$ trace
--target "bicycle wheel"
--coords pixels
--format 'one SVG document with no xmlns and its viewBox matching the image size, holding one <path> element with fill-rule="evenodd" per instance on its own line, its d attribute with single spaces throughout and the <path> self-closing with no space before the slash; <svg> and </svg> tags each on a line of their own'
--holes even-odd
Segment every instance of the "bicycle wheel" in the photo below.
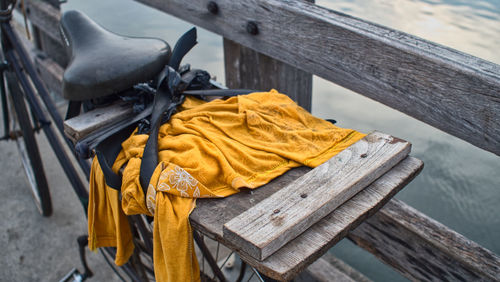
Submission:
<svg viewBox="0 0 500 282">
<path fill-rule="evenodd" d="M 197 254 L 200 270 L 200 277 L 202 282 L 225 281 L 238 281 L 259 282 L 268 281 L 265 277 L 260 274 L 256 269 L 243 262 L 235 252 L 216 241 L 194 230 L 193 234 L 195 242 L 195 250 Z M 129 269 L 133 269 L 137 278 L 131 280 L 146 281 L 155 281 L 153 262 L 152 258 L 153 254 L 152 244 L 153 224 L 146 216 L 141 215 L 129 216 L 129 221 L 132 228 L 134 244 L 136 248 L 131 260 L 128 264 Z"/>
<path fill-rule="evenodd" d="M 252 282 L 262 282 L 275 281 L 262 275 L 258 270 L 244 262 L 234 250 L 232 250 L 219 242 L 197 231 L 194 231 L 194 237 L 196 244 L 195 248 L 197 253 L 200 269 L 201 281 L 211 282 L 214 281 L 234 281 L 239 282 L 243 281 Z"/>
<path fill-rule="evenodd" d="M 7 71 L 5 74 L 7 85 L 8 96 L 7 94 L 10 119 L 11 123 L 11 139 L 15 140 L 21 157 L 23 166 L 37 207 L 40 213 L 44 216 L 50 216 L 52 213 L 52 206 L 50 194 L 41 159 L 36 141 L 30 116 L 27 110 L 23 93 L 13 73 Z"/>
</svg>

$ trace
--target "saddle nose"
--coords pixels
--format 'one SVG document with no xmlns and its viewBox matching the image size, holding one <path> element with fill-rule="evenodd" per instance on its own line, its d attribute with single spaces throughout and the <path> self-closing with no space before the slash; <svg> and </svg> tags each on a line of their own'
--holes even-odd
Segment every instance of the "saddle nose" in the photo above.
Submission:
<svg viewBox="0 0 500 282">
<path fill-rule="evenodd" d="M 148 81 L 158 74 L 169 61 L 171 53 L 170 46 L 165 41 L 155 38 L 129 37 L 116 34 L 103 28 L 81 12 L 75 11 L 67 11 L 62 15 L 60 23 L 62 39 L 71 58 L 63 76 L 63 97 L 69 100 L 80 101 L 105 96 L 123 91 L 138 83 Z"/>
</svg>

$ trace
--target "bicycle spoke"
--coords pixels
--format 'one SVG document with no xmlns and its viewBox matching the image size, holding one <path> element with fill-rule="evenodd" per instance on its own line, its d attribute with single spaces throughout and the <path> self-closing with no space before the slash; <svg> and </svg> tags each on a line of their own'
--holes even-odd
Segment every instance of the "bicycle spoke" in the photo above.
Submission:
<svg viewBox="0 0 500 282">
<path fill-rule="evenodd" d="M 198 245 L 200 249 L 203 253 L 205 253 L 207 261 L 209 264 L 212 270 L 220 281 L 226 281 L 224 275 L 221 271 L 221 270 L 218 266 L 216 261 L 215 261 L 208 248 L 205 244 L 201 239 L 199 234 L 195 231 L 193 231 L 193 236 L 195 241 Z"/>
<path fill-rule="evenodd" d="M 251 279 L 255 274 L 255 272 L 252 272 L 251 276 L 248 278 L 247 282 L 249 282 Z"/>
<path fill-rule="evenodd" d="M 217 243 L 216 256 L 215 260 L 218 261 L 218 257 L 219 253 L 220 242 L 217 241 Z"/>
<path fill-rule="evenodd" d="M 222 269 L 230 258 L 234 253 L 234 251 L 232 251 L 226 258 L 222 265 L 219 267 Z"/>
<path fill-rule="evenodd" d="M 204 272 L 205 256 L 204 252 L 202 252 L 202 272 Z M 202 242 L 204 242 L 204 239 L 205 237 L 202 233 L 201 238 Z"/>
<path fill-rule="evenodd" d="M 120 274 L 117 269 L 115 269 L 114 265 L 107 256 L 106 253 L 103 248 L 99 248 L 99 250 L 104 258 L 109 267 L 110 267 L 119 278 L 120 280 L 124 282 L 126 281 Z"/>
<path fill-rule="evenodd" d="M 237 282 L 241 282 L 243 279 L 245 275 L 246 271 L 247 264 L 242 260 L 241 259 L 240 271 L 239 275 L 236 281 Z"/>
<path fill-rule="evenodd" d="M 257 270 L 253 267 L 251 267 L 253 271 L 257 276 L 259 280 L 259 281 L 264 282 L 265 282 L 265 281 Z"/>
</svg>

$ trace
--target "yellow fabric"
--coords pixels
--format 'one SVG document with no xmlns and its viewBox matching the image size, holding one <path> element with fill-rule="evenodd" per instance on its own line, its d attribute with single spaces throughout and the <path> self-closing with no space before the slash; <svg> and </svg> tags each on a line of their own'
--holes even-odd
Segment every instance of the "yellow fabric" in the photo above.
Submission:
<svg viewBox="0 0 500 282">
<path fill-rule="evenodd" d="M 365 135 L 350 129 L 342 129 L 326 121 L 314 117 L 286 96 L 273 90 L 269 92 L 254 93 L 206 103 L 194 98 L 187 98 L 180 110 L 169 122 L 161 126 L 159 134 L 159 164 L 150 180 L 146 201 L 139 182 L 140 162 L 148 136 L 134 134 L 122 144 L 123 149 L 118 158 L 113 169 L 128 161 L 123 173 L 122 191 L 122 209 L 125 214 L 154 214 L 154 260 L 155 276 L 158 281 L 200 281 L 199 270 L 194 248 L 191 228 L 188 218 L 195 205 L 196 197 L 225 197 L 238 192 L 241 187 L 257 188 L 294 167 L 305 165 L 313 167 L 317 166 L 360 139 Z M 92 196 L 88 207 L 95 212 L 89 215 L 89 237 L 91 246 L 100 246 L 101 234 L 120 234 L 122 240 L 116 240 L 118 251 L 116 261 L 128 260 L 128 244 L 119 244 L 124 238 L 130 238 L 130 230 L 121 225 L 122 214 L 110 213 L 116 209 L 116 198 L 99 196 L 104 185 L 103 175 L 97 170 L 98 166 L 94 160 L 95 168 L 92 172 L 91 192 L 98 193 L 98 197 Z M 102 204 L 101 199 L 113 204 Z M 118 253 L 124 256 L 118 258 Z"/>
<path fill-rule="evenodd" d="M 104 176 L 96 158 L 94 158 L 91 168 L 89 196 L 88 217 L 89 246 L 90 250 L 95 250 L 100 247 L 117 247 L 117 253 L 115 259 L 115 263 L 120 266 L 126 263 L 132 254 L 134 249 L 130 227 L 127 218 L 122 209 L 119 199 L 118 191 L 110 188 L 106 186 Z M 116 161 L 113 167 L 114 171 L 121 166 L 123 162 Z"/>
</svg>

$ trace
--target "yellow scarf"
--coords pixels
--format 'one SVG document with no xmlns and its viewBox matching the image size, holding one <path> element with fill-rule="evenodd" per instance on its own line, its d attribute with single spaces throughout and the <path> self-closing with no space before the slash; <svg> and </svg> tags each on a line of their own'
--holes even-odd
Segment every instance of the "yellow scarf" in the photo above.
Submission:
<svg viewBox="0 0 500 282">
<path fill-rule="evenodd" d="M 191 226 L 188 218 L 195 205 L 196 198 L 226 197 L 238 192 L 241 187 L 257 188 L 294 167 L 304 165 L 316 167 L 365 136 L 357 131 L 339 128 L 324 120 L 316 118 L 296 104 L 287 96 L 272 90 L 268 92 L 262 92 L 206 102 L 190 97 L 186 99 L 178 113 L 172 116 L 171 120 L 159 128 L 159 163 L 151 178 L 145 199 L 139 180 L 141 158 L 148 135 L 133 135 L 122 144 L 123 148 L 112 169 L 118 171 L 123 164 L 127 163 L 123 173 L 121 210 L 116 191 L 106 187 L 98 162 L 94 159 L 91 175 L 89 210 L 89 246 L 93 249 L 104 246 L 117 246 L 116 264 L 121 265 L 128 260 L 133 250 L 132 238 L 129 227 L 126 223 L 126 215 L 143 214 L 154 216 L 154 265 L 156 280 L 161 281 L 200 281 L 198 262 L 195 255 Z"/>
</svg>

